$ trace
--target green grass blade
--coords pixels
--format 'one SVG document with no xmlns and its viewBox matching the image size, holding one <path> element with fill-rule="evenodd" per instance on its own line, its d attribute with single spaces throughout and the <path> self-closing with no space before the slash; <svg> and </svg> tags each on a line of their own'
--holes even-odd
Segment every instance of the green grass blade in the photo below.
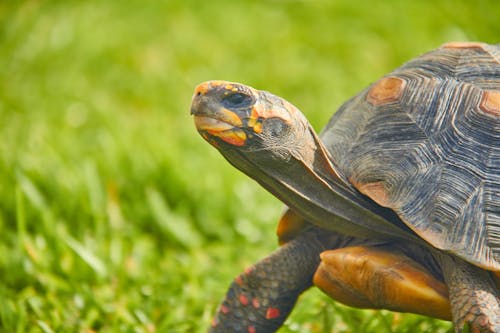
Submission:
<svg viewBox="0 0 500 333">
<path fill-rule="evenodd" d="M 107 276 L 107 271 L 106 264 L 98 257 L 91 250 L 75 239 L 68 235 L 67 234 L 64 238 L 65 243 L 86 263 L 93 269 L 95 273 L 101 277 Z"/>
<path fill-rule="evenodd" d="M 190 221 L 186 218 L 173 212 L 168 206 L 160 192 L 152 188 L 148 188 L 146 192 L 147 200 L 157 226 L 170 237 L 187 248 L 192 247 L 200 246 L 201 240 L 199 233 L 195 230 Z"/>
</svg>

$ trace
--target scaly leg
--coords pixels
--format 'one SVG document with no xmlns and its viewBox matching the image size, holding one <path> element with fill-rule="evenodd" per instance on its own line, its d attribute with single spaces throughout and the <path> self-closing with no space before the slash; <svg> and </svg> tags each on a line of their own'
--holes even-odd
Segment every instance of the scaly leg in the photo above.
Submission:
<svg viewBox="0 0 500 333">
<path fill-rule="evenodd" d="M 249 332 L 266 333 L 275 332 L 282 324 L 292 309 L 299 295 L 312 285 L 312 277 L 320 261 L 319 255 L 326 247 L 318 232 L 312 231 L 302 231 L 296 238 L 281 247 L 270 255 L 246 270 L 233 281 L 213 321 L 209 332 L 214 333 L 239 332 Z"/>
<path fill-rule="evenodd" d="M 448 286 L 452 308 L 453 320 L 456 332 L 462 332 L 464 325 L 469 324 L 471 328 L 472 332 L 491 333 L 500 333 L 500 292 L 488 272 L 470 264 L 458 258 L 441 253 L 436 256 L 440 262 L 447 286 Z"/>
</svg>

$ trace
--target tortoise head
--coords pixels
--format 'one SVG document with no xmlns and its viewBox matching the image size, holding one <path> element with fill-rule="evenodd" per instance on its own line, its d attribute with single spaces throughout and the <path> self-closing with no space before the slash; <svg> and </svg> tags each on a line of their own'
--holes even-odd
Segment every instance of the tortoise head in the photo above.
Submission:
<svg viewBox="0 0 500 333">
<path fill-rule="evenodd" d="M 406 237 L 406 232 L 401 231 L 392 224 L 379 216 L 372 204 L 365 202 L 352 188 L 336 169 L 327 150 L 303 114 L 294 106 L 283 99 L 268 92 L 258 90 L 241 84 L 222 81 L 210 81 L 201 84 L 195 89 L 191 109 L 197 129 L 204 138 L 215 147 L 234 166 L 258 182 L 270 192 L 308 221 L 320 227 L 359 237 L 373 236 L 373 232 Z"/>
<path fill-rule="evenodd" d="M 303 114 L 294 106 L 285 100 L 266 91 L 260 91 L 242 84 L 223 81 L 208 81 L 197 86 L 194 93 L 191 110 L 197 130 L 212 145 L 234 166 L 255 180 L 289 206 L 304 212 L 318 212 L 317 205 L 329 205 L 333 192 L 325 180 L 331 176 L 338 178 L 331 164 L 327 151 Z M 325 219 L 316 217 L 312 221 Z M 310 216 L 300 214 L 304 217 Z"/>
<path fill-rule="evenodd" d="M 223 81 L 207 81 L 196 87 L 192 102 L 191 112 L 194 116 L 195 125 L 202 136 L 222 153 L 230 162 L 234 164 L 243 158 L 259 164 L 265 159 L 285 160 L 301 146 L 307 142 L 309 125 L 305 117 L 290 103 L 268 92 L 260 91 L 242 84 Z M 237 151 L 244 154 L 235 153 Z"/>
</svg>

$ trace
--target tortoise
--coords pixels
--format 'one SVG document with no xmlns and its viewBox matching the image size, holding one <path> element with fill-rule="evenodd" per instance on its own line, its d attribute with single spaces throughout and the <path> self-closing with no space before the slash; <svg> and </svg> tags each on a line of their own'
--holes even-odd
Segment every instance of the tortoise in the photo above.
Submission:
<svg viewBox="0 0 500 333">
<path fill-rule="evenodd" d="M 331 297 L 347 305 L 364 308 L 379 308 L 416 313 L 452 321 L 457 333 L 467 325 L 476 332 L 500 332 L 500 46 L 476 42 L 451 42 L 410 61 L 375 82 L 341 106 L 318 136 L 303 114 L 289 102 L 266 91 L 260 91 L 242 84 L 223 81 L 208 81 L 196 86 L 191 108 L 197 131 L 234 166 L 258 182 L 288 206 L 278 225 L 279 248 L 235 278 L 221 304 L 209 330 L 213 332 L 274 332 L 282 325 L 300 294 L 314 284 Z"/>
</svg>

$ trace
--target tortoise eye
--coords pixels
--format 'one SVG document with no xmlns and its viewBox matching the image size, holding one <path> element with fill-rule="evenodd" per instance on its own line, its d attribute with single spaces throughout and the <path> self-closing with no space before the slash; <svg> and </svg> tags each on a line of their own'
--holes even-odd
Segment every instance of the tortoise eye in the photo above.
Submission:
<svg viewBox="0 0 500 333">
<path fill-rule="evenodd" d="M 252 105 L 254 101 L 252 96 L 247 95 L 242 93 L 234 93 L 224 97 L 222 100 L 223 105 L 227 107 L 234 108 L 239 108 L 246 107 Z"/>
</svg>

